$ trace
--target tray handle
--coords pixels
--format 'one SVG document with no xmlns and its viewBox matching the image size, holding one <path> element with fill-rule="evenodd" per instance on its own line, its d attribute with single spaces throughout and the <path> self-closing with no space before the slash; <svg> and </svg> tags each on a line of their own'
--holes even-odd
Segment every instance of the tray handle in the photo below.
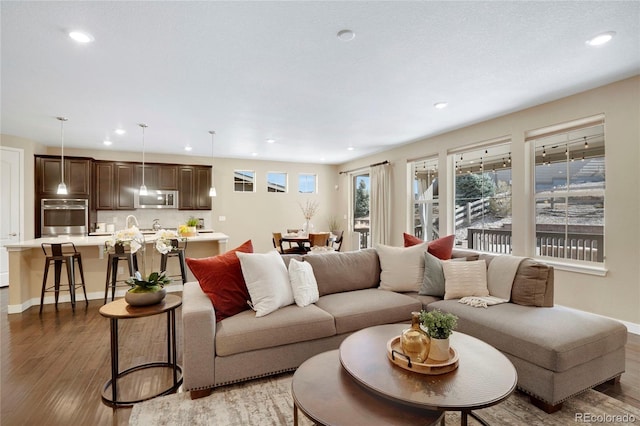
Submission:
<svg viewBox="0 0 640 426">
<path fill-rule="evenodd" d="M 409 356 L 401 352 L 394 350 L 391 351 L 392 359 L 393 360 L 395 360 L 395 354 L 397 354 L 399 356 L 406 358 L 408 362 L 408 367 L 412 369 L 412 365 L 411 360 Z"/>
</svg>

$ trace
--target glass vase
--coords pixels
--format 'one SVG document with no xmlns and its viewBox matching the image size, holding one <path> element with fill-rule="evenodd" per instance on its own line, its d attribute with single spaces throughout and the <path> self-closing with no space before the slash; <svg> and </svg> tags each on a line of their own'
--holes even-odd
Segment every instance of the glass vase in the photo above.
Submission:
<svg viewBox="0 0 640 426">
<path fill-rule="evenodd" d="M 420 326 L 420 312 L 412 312 L 412 323 L 410 328 L 403 331 L 400 338 L 402 350 L 404 354 L 410 357 L 411 361 L 421 363 L 425 362 L 428 357 L 430 349 L 430 340 L 427 334 Z"/>
</svg>

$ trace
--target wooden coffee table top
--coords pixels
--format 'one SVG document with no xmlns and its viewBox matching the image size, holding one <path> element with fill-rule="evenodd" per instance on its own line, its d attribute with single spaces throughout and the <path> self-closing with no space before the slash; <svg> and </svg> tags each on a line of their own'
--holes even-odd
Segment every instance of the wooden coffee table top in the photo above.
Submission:
<svg viewBox="0 0 640 426">
<path fill-rule="evenodd" d="M 132 306 L 127 303 L 124 298 L 118 299 L 103 306 L 99 309 L 99 313 L 105 317 L 115 319 L 122 319 L 137 318 L 159 314 L 179 307 L 182 303 L 181 297 L 173 294 L 167 294 L 161 302 L 153 305 L 145 306 Z"/>
<path fill-rule="evenodd" d="M 292 394 L 296 407 L 306 414 L 311 420 L 320 425 L 339 425 L 344 426 L 379 425 L 408 426 L 437 424 L 445 413 L 411 407 L 393 402 L 368 391 L 353 380 L 340 364 L 338 350 L 318 354 L 304 362 L 295 372 L 292 382 Z"/>
<path fill-rule="evenodd" d="M 346 338 L 340 346 L 340 362 L 349 375 L 363 386 L 388 399 L 412 406 L 437 410 L 452 410 L 469 411 L 494 405 L 506 399 L 515 389 L 517 382 L 517 373 L 511 362 L 498 350 L 480 340 L 462 333 L 455 332 L 451 337 L 451 344 L 459 353 L 459 365 L 456 370 L 440 375 L 425 375 L 403 369 L 395 365 L 387 358 L 386 347 L 387 341 L 399 334 L 410 325 L 393 324 L 373 327 L 361 330 Z"/>
</svg>

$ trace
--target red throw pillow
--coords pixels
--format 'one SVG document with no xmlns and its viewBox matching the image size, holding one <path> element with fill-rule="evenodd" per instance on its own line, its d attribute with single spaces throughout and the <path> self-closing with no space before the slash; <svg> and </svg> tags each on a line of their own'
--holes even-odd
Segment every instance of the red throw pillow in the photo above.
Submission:
<svg viewBox="0 0 640 426">
<path fill-rule="evenodd" d="M 403 233 L 404 243 L 404 247 L 409 247 L 420 244 L 424 242 L 423 240 L 419 238 L 407 233 Z"/>
<path fill-rule="evenodd" d="M 434 256 L 442 260 L 446 260 L 451 259 L 453 247 L 455 242 L 455 235 L 449 235 L 429 242 L 427 251 Z M 404 247 L 408 247 L 423 243 L 422 239 L 406 233 L 403 233 L 404 243 Z"/>
<path fill-rule="evenodd" d="M 449 235 L 429 242 L 427 251 L 434 256 L 442 260 L 446 260 L 451 259 L 453 247 L 455 242 L 455 235 Z"/>
<path fill-rule="evenodd" d="M 235 252 L 253 253 L 253 247 L 250 239 L 240 246 L 221 255 L 205 258 L 186 258 L 186 262 L 202 289 L 210 298 L 215 309 L 217 322 L 250 308 L 247 303 L 250 298 L 242 272 L 240 262 Z"/>
</svg>

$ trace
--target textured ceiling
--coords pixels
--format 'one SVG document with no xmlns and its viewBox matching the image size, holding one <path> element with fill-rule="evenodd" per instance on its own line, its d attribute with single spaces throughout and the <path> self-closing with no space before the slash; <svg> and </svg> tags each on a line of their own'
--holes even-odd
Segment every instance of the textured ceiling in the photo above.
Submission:
<svg viewBox="0 0 640 426">
<path fill-rule="evenodd" d="M 210 156 L 211 148 L 210 130 L 216 130 L 215 156 L 310 162 L 339 163 L 639 74 L 640 70 L 640 2 L 478 2 L 292 2 L 88 2 L 1 2 L 1 131 L 56 147 L 60 142 L 58 115 L 70 118 L 65 125 L 65 147 L 140 151 L 143 143 L 139 123 L 146 122 L 146 152 Z M 607 30 L 618 34 L 607 46 L 596 48 L 585 46 L 586 39 Z M 94 35 L 95 42 L 81 46 L 66 36 L 71 29 L 82 29 Z M 353 41 L 343 42 L 335 34 L 346 27 L 357 34 Z M 432 105 L 442 100 L 450 105 L 439 111 Z M 121 137 L 112 132 L 119 126 L 128 132 Z M 110 149 L 101 144 L 105 138 L 114 142 Z M 184 151 L 185 144 L 194 147 L 190 154 Z"/>
</svg>

